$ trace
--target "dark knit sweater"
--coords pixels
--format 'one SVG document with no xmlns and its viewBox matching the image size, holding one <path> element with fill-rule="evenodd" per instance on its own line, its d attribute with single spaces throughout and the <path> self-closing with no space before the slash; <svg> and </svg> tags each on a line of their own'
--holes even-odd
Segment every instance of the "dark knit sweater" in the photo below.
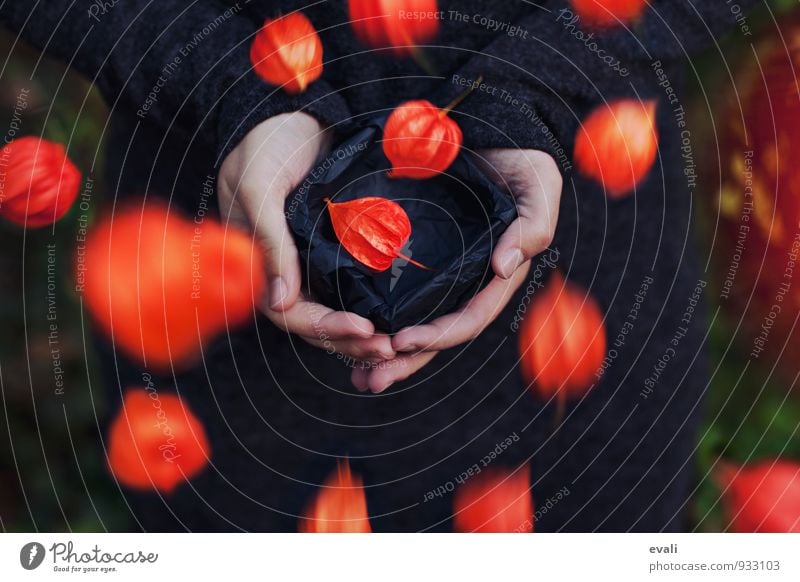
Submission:
<svg viewBox="0 0 800 582">
<path fill-rule="evenodd" d="M 115 115 L 109 153 L 110 197 L 150 192 L 171 198 L 189 213 L 196 213 L 203 180 L 215 175 L 221 158 L 256 124 L 282 111 L 305 110 L 332 125 L 385 110 L 408 98 L 427 98 L 442 105 L 464 89 L 460 82 L 481 76 L 494 91 L 477 91 L 455 113 L 469 147 L 541 148 L 555 157 L 566 179 L 555 243 L 560 268 L 595 297 L 606 313 L 611 365 L 586 398 L 567 408 L 564 424 L 554 433 L 555 408 L 534 398 L 520 379 L 513 321 L 527 284 L 492 326 L 475 341 L 439 355 L 429 367 L 380 396 L 360 395 L 348 384 L 350 370 L 341 362 L 275 329 L 266 320 L 205 347 L 206 367 L 156 382 L 160 390 L 178 390 L 206 424 L 213 450 L 213 466 L 169 498 L 128 494 L 135 527 L 165 530 L 295 530 L 299 514 L 338 458 L 346 455 L 365 481 L 374 530 L 449 530 L 454 480 L 488 455 L 510 435 L 516 442 L 490 462 L 500 468 L 530 463 L 539 530 L 681 530 L 692 483 L 692 460 L 705 382 L 703 360 L 705 324 L 700 311 L 684 322 L 696 288 L 705 281 L 692 262 L 690 231 L 696 150 L 682 158 L 681 146 L 692 138 L 682 113 L 681 60 L 736 23 L 726 3 L 709 0 L 653 0 L 639 24 L 590 38 L 563 12 L 565 1 L 441 1 L 445 16 L 437 43 L 427 51 L 437 76 L 359 45 L 348 28 L 345 2 L 217 2 L 48 0 L 2 4 L 1 20 L 39 48 L 63 58 L 99 86 Z M 570 155 L 578 120 L 601 101 L 621 96 L 659 99 L 660 150 L 656 166 L 633 197 L 614 202 L 571 169 Z M 261 82 L 249 69 L 249 41 L 265 17 L 302 8 L 321 33 L 325 49 L 325 74 L 303 96 L 289 97 Z M 141 370 L 115 361 L 104 343 L 107 389 L 118 398 L 121 387 L 141 384 Z M 635 305 L 641 305 L 631 331 L 618 340 L 626 319 Z M 661 364 L 680 327 L 688 329 Z M 488 20 L 517 25 L 495 30 Z"/>
</svg>

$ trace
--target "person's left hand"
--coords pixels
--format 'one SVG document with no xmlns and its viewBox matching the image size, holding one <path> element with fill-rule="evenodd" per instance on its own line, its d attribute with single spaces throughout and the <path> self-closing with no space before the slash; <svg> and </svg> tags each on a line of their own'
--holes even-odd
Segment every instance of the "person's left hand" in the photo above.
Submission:
<svg viewBox="0 0 800 582">
<path fill-rule="evenodd" d="M 562 179 L 554 159 L 543 151 L 529 150 L 496 149 L 479 152 L 479 160 L 487 174 L 515 197 L 519 217 L 509 227 L 500 239 L 492 257 L 492 267 L 496 276 L 486 287 L 459 310 L 428 323 L 403 329 L 392 338 L 392 345 L 398 356 L 381 367 L 354 369 L 351 379 L 355 387 L 362 391 L 382 392 L 396 382 L 407 378 L 425 366 L 441 351 L 475 339 L 499 314 L 526 278 L 533 257 L 546 249 L 552 241 L 557 221 L 562 184 Z"/>
</svg>

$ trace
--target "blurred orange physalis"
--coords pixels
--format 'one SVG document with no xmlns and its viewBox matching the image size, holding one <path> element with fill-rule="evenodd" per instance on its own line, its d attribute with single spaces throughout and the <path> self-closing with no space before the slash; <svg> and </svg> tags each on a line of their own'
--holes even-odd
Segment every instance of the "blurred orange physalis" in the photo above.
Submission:
<svg viewBox="0 0 800 582">
<path fill-rule="evenodd" d="M 723 491 L 724 506 L 729 517 L 731 530 L 738 533 L 800 533 L 800 463 L 779 459 L 777 460 L 766 460 L 740 467 L 724 462 L 719 464 L 715 474 L 715 479 Z"/>
<path fill-rule="evenodd" d="M 437 0 L 349 0 L 349 14 L 351 24 L 358 39 L 368 47 L 376 49 L 391 48 L 396 56 L 401 57 L 414 54 L 418 45 L 433 40 L 437 34 L 439 29 Z"/>
<path fill-rule="evenodd" d="M 590 388 L 593 378 L 604 361 L 606 348 L 606 333 L 601 310 L 592 296 L 567 281 L 556 271 L 542 291 L 533 297 L 518 336 L 522 375 L 525 381 L 531 384 L 531 389 L 539 396 L 546 399 L 557 397 L 561 406 L 566 399 L 580 397 Z"/>
<path fill-rule="evenodd" d="M 347 460 L 338 462 L 336 472 L 330 475 L 306 511 L 299 524 L 299 530 L 304 533 L 371 533 L 371 528 L 368 517 L 366 497 L 361 479 L 351 473 Z"/>
<path fill-rule="evenodd" d="M 647 0 L 571 0 L 572 6 L 584 25 L 590 28 L 608 28 L 627 25 L 639 18 L 647 6 Z"/>
<path fill-rule="evenodd" d="M 489 469 L 465 482 L 454 494 L 453 508 L 454 514 L 454 530 L 464 533 L 529 533 L 533 531 L 534 511 L 529 473 L 527 466 L 512 473 L 503 470 Z"/>
<path fill-rule="evenodd" d="M 201 221 L 190 222 L 161 206 L 152 204 L 144 209 L 130 207 L 115 216 L 104 219 L 90 231 L 84 254 L 76 260 L 77 290 L 83 292 L 87 307 L 100 327 L 131 357 L 157 369 L 168 369 L 171 365 L 181 367 L 193 364 L 200 355 L 202 344 L 220 332 L 242 323 L 252 316 L 254 304 L 259 300 L 264 286 L 261 254 L 250 237 L 206 217 Z"/>
<path fill-rule="evenodd" d="M 282 87 L 287 93 L 296 94 L 304 92 L 308 85 L 320 77 L 323 71 L 322 59 L 323 55 L 323 47 L 317 31 L 305 15 L 300 12 L 293 12 L 275 19 L 268 19 L 256 35 L 250 49 L 250 59 L 256 73 L 265 81 L 273 85 Z"/>
<path fill-rule="evenodd" d="M 396 258 L 401 258 L 418 267 L 429 270 L 429 268 L 407 257 L 400 252 L 411 235 L 411 225 L 407 214 L 400 205 L 388 199 L 377 197 L 365 197 L 346 202 L 335 203 L 325 199 L 330 215 L 334 231 L 342 246 L 357 260 L 371 269 L 381 272 L 389 269 Z"/>
<path fill-rule="evenodd" d="M 52 224 L 64 216 L 78 196 L 81 179 L 81 173 L 67 156 L 62 145 L 43 139 L 29 136 L 13 140 L 5 145 L 0 152 L 0 215 L 17 224 L 29 227 L 40 227 Z"/>
<path fill-rule="evenodd" d="M 171 394 L 160 394 L 152 388 L 127 390 L 121 409 L 111 424 L 108 436 L 108 461 L 111 472 L 123 484 L 129 487 L 148 490 L 153 488 L 169 494 L 181 483 L 196 476 L 209 463 L 210 447 L 203 425 L 179 397 Z"/>
<path fill-rule="evenodd" d="M 659 142 L 655 117 L 657 102 L 653 100 L 644 102 L 634 99 L 622 99 L 598 107 L 587 116 L 577 134 L 574 150 L 574 159 L 580 172 L 602 184 L 610 197 L 619 198 L 629 193 L 650 170 L 656 158 Z"/>
</svg>

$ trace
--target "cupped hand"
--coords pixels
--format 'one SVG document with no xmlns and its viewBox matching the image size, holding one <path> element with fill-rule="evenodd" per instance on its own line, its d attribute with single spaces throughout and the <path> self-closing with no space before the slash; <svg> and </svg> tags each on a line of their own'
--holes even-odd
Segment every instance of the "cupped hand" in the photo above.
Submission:
<svg viewBox="0 0 800 582">
<path fill-rule="evenodd" d="M 381 361 L 394 358 L 395 354 L 388 336 L 375 334 L 374 326 L 369 320 L 352 313 L 337 311 L 311 301 L 301 294 L 301 270 L 298 252 L 287 224 L 284 211 L 286 198 L 305 178 L 328 149 L 329 135 L 315 118 L 303 113 L 296 112 L 272 117 L 253 128 L 225 159 L 219 173 L 218 187 L 220 211 L 223 222 L 231 222 L 255 235 L 265 254 L 265 265 L 268 284 L 266 296 L 261 307 L 266 316 L 281 329 L 299 336 L 309 343 L 332 353 L 337 352 L 365 361 Z"/>
<path fill-rule="evenodd" d="M 479 152 L 478 161 L 490 177 L 513 195 L 517 205 L 518 217 L 508 228 L 496 245 L 491 262 L 495 277 L 486 287 L 459 310 L 426 324 L 405 328 L 395 335 L 391 343 L 398 355 L 392 365 L 353 370 L 352 381 L 359 390 L 383 391 L 396 382 L 407 378 L 429 363 L 437 353 L 475 339 L 499 314 L 526 278 L 533 257 L 546 249 L 552 242 L 557 221 L 562 185 L 562 179 L 554 159 L 544 152 L 533 150 L 496 149 Z"/>
</svg>

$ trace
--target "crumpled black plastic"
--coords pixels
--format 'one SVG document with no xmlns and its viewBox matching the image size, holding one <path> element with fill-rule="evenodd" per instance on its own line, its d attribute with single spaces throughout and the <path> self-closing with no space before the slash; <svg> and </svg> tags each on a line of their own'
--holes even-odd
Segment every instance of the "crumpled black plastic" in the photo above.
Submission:
<svg viewBox="0 0 800 582">
<path fill-rule="evenodd" d="M 349 311 L 370 319 L 381 332 L 394 333 L 405 327 L 425 322 L 456 310 L 493 279 L 490 260 L 494 244 L 517 215 L 513 199 L 491 181 L 473 162 L 469 153 L 463 151 L 445 174 L 426 180 L 392 179 L 386 173 L 392 166 L 383 153 L 381 141 L 385 116 L 360 125 L 314 169 L 286 201 L 286 216 L 303 262 L 305 282 L 317 301 L 334 309 Z M 358 262 L 342 247 L 334 233 L 324 199 L 341 202 L 367 196 L 385 197 L 399 203 L 409 215 L 413 233 L 402 253 L 434 270 L 429 272 L 398 258 L 386 272 L 377 273 Z"/>
</svg>

